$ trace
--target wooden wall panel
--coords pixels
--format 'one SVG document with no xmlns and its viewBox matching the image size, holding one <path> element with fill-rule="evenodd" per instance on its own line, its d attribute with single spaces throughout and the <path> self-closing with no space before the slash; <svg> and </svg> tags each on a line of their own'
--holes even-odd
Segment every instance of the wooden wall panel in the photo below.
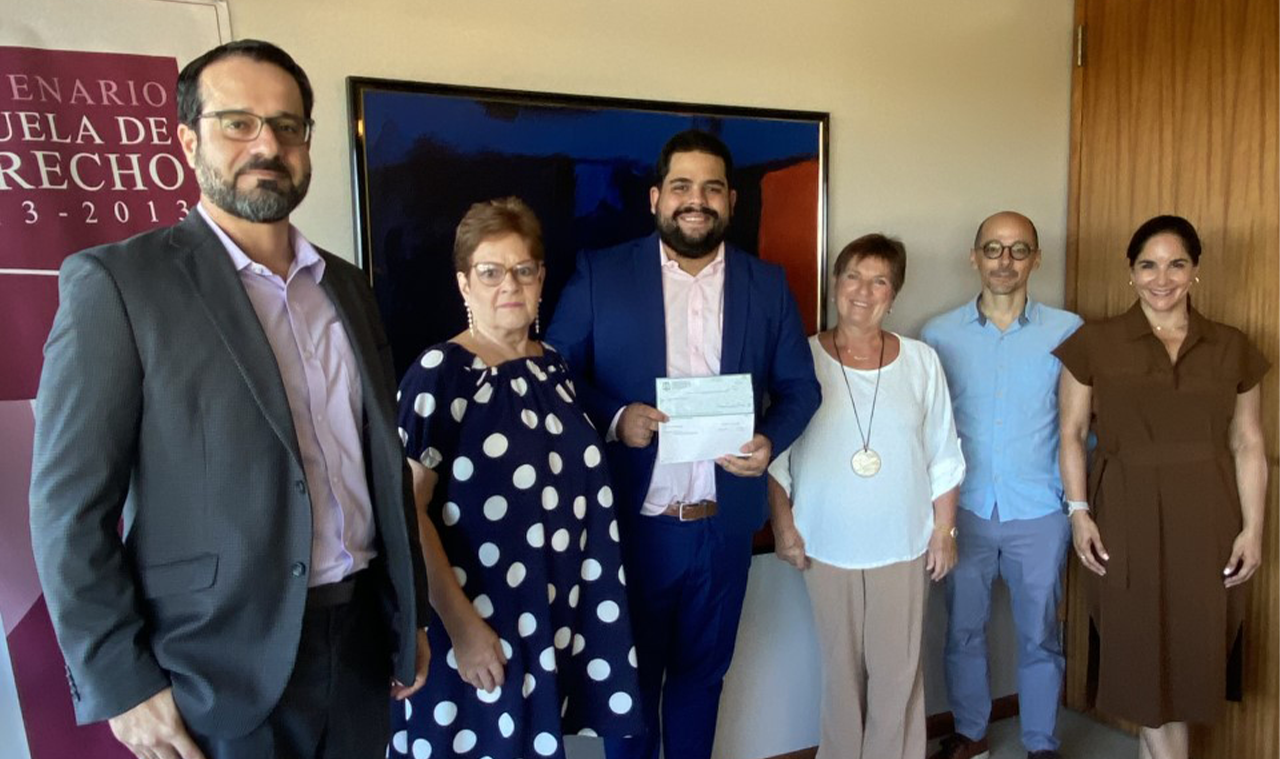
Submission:
<svg viewBox="0 0 1280 759">
<path fill-rule="evenodd" d="M 1074 76 L 1071 187 L 1069 204 L 1067 302 L 1088 319 L 1118 314 L 1133 302 L 1124 250 L 1136 225 L 1157 213 L 1177 213 L 1194 221 L 1204 240 L 1204 253 L 1193 301 L 1208 317 L 1240 327 L 1276 366 L 1280 361 L 1280 166 L 1278 159 L 1278 25 L 1277 0 L 1077 0 L 1077 20 L 1085 26 L 1084 66 Z M 1263 401 L 1270 477 L 1264 566 L 1252 582 L 1246 630 L 1246 695 L 1243 704 L 1231 705 L 1220 724 L 1193 730 L 1192 756 L 1271 759 L 1279 756 L 1280 674 L 1280 558 L 1277 504 L 1277 392 L 1280 370 L 1274 368 L 1264 380 Z M 1084 706 L 1087 622 L 1076 588 L 1079 566 L 1072 561 L 1068 606 L 1068 705 Z"/>
</svg>

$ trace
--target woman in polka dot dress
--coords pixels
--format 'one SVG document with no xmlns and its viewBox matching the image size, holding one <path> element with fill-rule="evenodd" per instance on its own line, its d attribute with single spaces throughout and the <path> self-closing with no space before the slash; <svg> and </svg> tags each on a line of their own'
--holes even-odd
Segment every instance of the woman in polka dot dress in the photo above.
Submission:
<svg viewBox="0 0 1280 759">
<path fill-rule="evenodd" d="M 640 731 L 637 674 L 611 490 L 601 441 L 576 400 L 564 361 L 553 351 L 528 336 L 536 317 L 543 279 L 540 225 L 530 210 L 516 198 L 474 204 L 458 227 L 454 253 L 459 287 L 468 310 L 469 330 L 424 352 L 401 381 L 400 425 L 411 467 L 431 598 L 438 620 L 428 631 L 432 656 L 426 687 L 407 702 L 394 705 L 391 756 L 529 759 L 564 756 L 562 734 L 624 736 Z"/>
</svg>

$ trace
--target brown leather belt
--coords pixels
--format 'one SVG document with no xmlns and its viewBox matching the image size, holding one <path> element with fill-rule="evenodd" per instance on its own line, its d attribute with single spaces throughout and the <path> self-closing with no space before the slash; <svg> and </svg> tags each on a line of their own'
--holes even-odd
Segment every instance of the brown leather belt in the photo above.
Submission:
<svg viewBox="0 0 1280 759">
<path fill-rule="evenodd" d="M 718 510 L 717 503 L 712 500 L 703 500 L 697 502 L 687 503 L 679 502 L 669 505 L 660 515 L 674 517 L 682 521 L 695 521 L 715 516 Z"/>
</svg>

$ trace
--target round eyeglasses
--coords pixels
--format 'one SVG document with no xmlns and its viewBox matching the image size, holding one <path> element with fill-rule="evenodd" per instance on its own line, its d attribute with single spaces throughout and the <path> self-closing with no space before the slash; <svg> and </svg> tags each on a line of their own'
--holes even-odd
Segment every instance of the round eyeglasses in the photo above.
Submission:
<svg viewBox="0 0 1280 759">
<path fill-rule="evenodd" d="M 512 273 L 517 283 L 524 285 L 534 284 L 537 280 L 542 268 L 542 263 L 537 261 L 526 261 L 509 268 L 502 264 L 493 262 L 481 262 L 473 264 L 472 268 L 481 283 L 490 286 L 497 286 L 505 280 L 508 272 Z"/>
<path fill-rule="evenodd" d="M 287 114 L 265 117 L 250 112 L 238 110 L 222 110 L 199 115 L 197 119 L 216 119 L 222 135 L 228 139 L 241 142 L 248 142 L 256 139 L 261 133 L 264 124 L 270 127 L 275 138 L 282 145 L 293 147 L 304 145 L 309 142 L 314 124 L 313 120 Z"/>
<path fill-rule="evenodd" d="M 984 257 L 993 260 L 1001 258 L 1006 249 L 1012 259 L 1018 261 L 1024 260 L 1037 251 L 1027 243 L 1019 241 L 1007 246 L 998 241 L 992 240 L 983 244 L 980 248 Z"/>
</svg>

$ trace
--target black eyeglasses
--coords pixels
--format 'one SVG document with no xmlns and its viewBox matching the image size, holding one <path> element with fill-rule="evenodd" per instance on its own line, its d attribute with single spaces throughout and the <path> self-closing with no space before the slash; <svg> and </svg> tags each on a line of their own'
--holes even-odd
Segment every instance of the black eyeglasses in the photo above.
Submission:
<svg viewBox="0 0 1280 759">
<path fill-rule="evenodd" d="M 1019 241 L 1007 246 L 993 239 L 985 243 L 979 248 L 985 258 L 994 260 L 1001 258 L 1006 249 L 1012 259 L 1018 261 L 1024 260 L 1037 251 L 1027 243 Z"/>
<path fill-rule="evenodd" d="M 542 263 L 535 261 L 526 261 L 509 268 L 500 263 L 490 262 L 481 262 L 473 264 L 472 268 L 475 272 L 478 280 L 482 283 L 489 286 L 497 286 L 504 281 L 509 270 L 514 275 L 516 282 L 522 285 L 527 285 L 535 283 L 542 268 Z"/>
<path fill-rule="evenodd" d="M 218 125 L 223 136 L 233 141 L 248 142 L 257 138 L 261 133 L 264 124 L 269 125 L 276 139 L 280 144 L 292 147 L 304 145 L 309 142 L 314 124 L 313 120 L 287 114 L 283 115 L 266 117 L 242 110 L 223 110 L 202 114 L 196 119 L 217 119 Z"/>
</svg>

